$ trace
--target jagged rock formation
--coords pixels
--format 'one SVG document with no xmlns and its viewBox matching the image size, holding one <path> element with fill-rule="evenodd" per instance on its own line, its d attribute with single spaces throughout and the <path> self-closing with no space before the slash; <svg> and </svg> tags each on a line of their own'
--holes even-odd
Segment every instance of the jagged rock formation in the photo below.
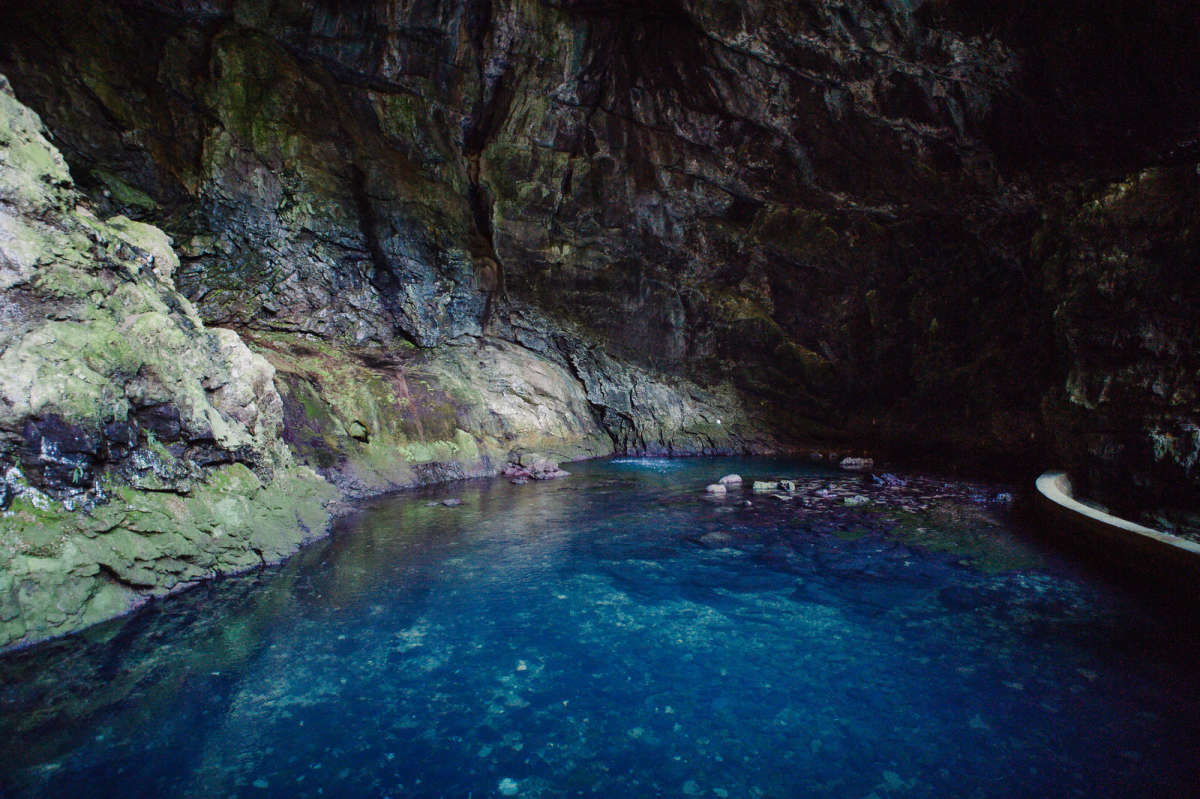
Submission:
<svg viewBox="0 0 1200 799">
<path fill-rule="evenodd" d="M 1193 56 L 1200 23 L 1185 1 L 1024 3 L 723 0 L 448 0 L 441 2 L 310 0 L 41 0 L 19 4 L 0 36 L 0 63 L 22 100 L 43 115 L 97 216 L 129 219 L 110 235 L 163 240 L 137 223 L 157 224 L 176 242 L 175 286 L 205 325 L 234 329 L 274 368 L 288 452 L 351 494 L 492 470 L 513 451 L 541 450 L 563 458 L 614 451 L 665 453 L 764 450 L 804 443 L 858 444 L 882 453 L 996 459 L 1036 471 L 1051 460 L 1073 469 L 1082 488 L 1118 505 L 1132 497 L 1194 506 L 1200 494 L 1196 340 L 1188 319 L 1196 301 L 1200 64 Z M 206 333 L 235 348 L 233 333 Z"/>
</svg>

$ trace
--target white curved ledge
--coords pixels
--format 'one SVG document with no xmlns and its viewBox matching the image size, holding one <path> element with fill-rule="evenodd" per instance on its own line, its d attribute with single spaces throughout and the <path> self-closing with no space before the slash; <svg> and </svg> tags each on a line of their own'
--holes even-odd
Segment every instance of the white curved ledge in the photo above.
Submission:
<svg viewBox="0 0 1200 799">
<path fill-rule="evenodd" d="M 1036 487 L 1041 496 L 1070 521 L 1109 540 L 1121 540 L 1142 550 L 1155 550 L 1160 554 L 1170 553 L 1176 558 L 1200 563 L 1200 544 L 1120 518 L 1081 503 L 1072 496 L 1070 482 L 1066 473 L 1059 471 L 1047 471 L 1037 478 Z"/>
</svg>

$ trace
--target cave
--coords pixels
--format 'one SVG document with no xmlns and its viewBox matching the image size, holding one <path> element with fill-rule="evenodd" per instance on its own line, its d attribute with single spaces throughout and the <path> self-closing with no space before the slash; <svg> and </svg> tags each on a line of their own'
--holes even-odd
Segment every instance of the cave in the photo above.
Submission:
<svg viewBox="0 0 1200 799">
<path fill-rule="evenodd" d="M 392 783 L 310 781 L 342 795 L 438 794 L 565 795 L 947 795 L 960 772 L 982 797 L 1006 779 L 1017 796 L 1069 777 L 1070 791 L 1185 796 L 1172 755 L 1197 732 L 1180 724 L 1170 745 L 1125 715 L 1093 716 L 1027 673 L 984 659 L 961 667 L 992 676 L 1031 717 L 1053 704 L 1077 723 L 1135 726 L 1144 740 L 1121 749 L 1107 739 L 1038 760 L 1061 726 L 1032 726 L 1043 739 L 998 740 L 1013 718 L 990 705 L 963 721 L 1024 778 L 898 746 L 855 779 L 815 767 L 821 748 L 850 759 L 854 737 L 828 714 L 795 710 L 828 688 L 866 725 L 880 694 L 859 697 L 848 676 L 778 701 L 732 689 L 679 713 L 736 737 L 738 712 L 762 725 L 825 725 L 802 744 L 746 735 L 744 763 L 782 746 L 780 772 L 681 768 L 670 758 L 712 755 L 698 737 L 677 752 L 661 717 L 594 733 L 624 745 L 606 761 L 513 747 L 511 713 L 548 725 L 512 687 L 533 672 L 548 679 L 543 698 L 606 712 L 562 683 L 631 673 L 631 663 L 511 653 L 522 674 L 477 672 L 512 689 L 499 699 L 458 692 L 439 670 L 459 657 L 448 589 L 419 568 L 422 559 L 459 569 L 449 535 L 521 560 L 540 550 L 502 547 L 488 526 L 509 513 L 535 527 L 577 523 L 590 532 L 553 544 L 641 602 L 629 623 L 692 635 L 661 609 L 792 619 L 793 603 L 847 602 L 859 639 L 904 673 L 921 671 L 912 655 L 883 645 L 885 630 L 934 625 L 917 607 L 977 624 L 975 646 L 992 646 L 983 627 L 1078 631 L 1065 654 L 1023 649 L 1061 683 L 1086 674 L 1078 694 L 1125 680 L 1150 695 L 1156 678 L 1112 661 L 1087 666 L 1085 653 L 1107 634 L 1147 648 L 1194 711 L 1200 683 L 1172 664 L 1197 644 L 1187 619 L 1200 607 L 1200 60 L 1200 21 L 1189 2 L 962 0 L 28 0 L 8 10 L 0 38 L 0 611 L 0 669 L 13 691 L 0 723 L 12 736 L 47 735 L 0 773 L 0 795 L 65 795 L 134 754 L 94 748 L 55 778 L 50 764 L 82 743 L 29 721 L 44 706 L 137 727 L 113 708 L 46 697 L 42 669 L 91 694 L 110 657 L 126 682 L 142 667 L 165 669 L 144 712 L 159 713 L 170 679 L 232 711 L 238 674 L 281 614 L 260 593 L 318 612 L 308 584 L 357 595 L 384 569 L 371 552 L 402 559 L 406 593 L 382 589 L 376 606 L 405 615 L 424 596 L 444 613 L 428 682 L 391 697 L 396 714 L 418 713 L 419 690 L 439 692 L 460 710 L 435 711 L 437 734 L 399 756 Z M 141 793 L 280 792 L 282 776 L 228 775 L 199 751 L 181 770 L 144 768 Z M 628 520 L 636 542 L 567 513 L 573 483 L 582 505 L 623 519 L 603 491 L 609 480 L 668 516 Z M 570 639 L 568 620 L 627 599 L 562 577 L 554 591 L 587 595 L 572 618 L 544 606 L 546 629 Z M 419 770 L 413 758 L 457 758 L 456 735 L 500 771 Z M 952 719 L 909 710 L 895 729 L 954 739 Z M 641 654 L 680 679 L 717 679 L 665 659 L 697 655 L 670 642 Z M 791 656 L 771 637 L 726 641 L 764 662 Z M 421 655 L 370 647 L 344 657 L 418 667 Z M 515 597 L 490 605 L 480 571 L 462 578 L 493 613 L 524 613 Z M 389 513 L 429 528 L 412 540 L 380 532 Z M 678 566 L 677 584 L 633 567 L 641 557 Z M 162 666 L 156 637 L 177 641 L 187 666 Z M 203 642 L 229 628 L 245 632 L 218 657 Z M 478 702 L 501 708 L 490 721 L 459 730 Z M 944 683 L 936 701 L 967 706 L 967 686 Z M 711 563 L 717 552 L 753 560 L 764 572 Z M 787 532 L 801 516 L 824 550 Z M 816 647 L 827 665 L 862 656 Z M 313 710 L 308 722 L 330 735 L 337 725 Z M 593 647 L 639 648 L 616 634 Z M 501 650 L 504 638 L 491 627 L 475 632 Z M 328 562 L 372 577 L 332 576 Z"/>
</svg>

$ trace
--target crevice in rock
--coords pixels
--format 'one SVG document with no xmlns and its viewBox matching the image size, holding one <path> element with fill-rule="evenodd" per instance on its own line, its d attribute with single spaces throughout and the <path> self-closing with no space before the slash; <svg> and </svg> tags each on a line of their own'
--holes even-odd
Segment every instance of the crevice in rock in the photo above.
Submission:
<svg viewBox="0 0 1200 799">
<path fill-rule="evenodd" d="M 138 594 L 144 594 L 145 591 L 154 587 L 154 583 L 149 583 L 143 584 L 132 581 L 120 575 L 110 564 L 101 563 L 98 564 L 100 576 L 112 583 Z"/>
<path fill-rule="evenodd" d="M 466 201 L 473 225 L 468 244 L 479 288 L 486 296 L 480 324 L 484 333 L 497 301 L 506 298 L 505 267 L 495 247 L 495 234 L 492 222 L 494 195 L 481 177 L 481 160 L 488 145 L 507 118 L 514 94 L 511 82 L 513 78 L 510 66 L 503 61 L 499 73 L 493 77 L 488 74 L 488 39 L 494 25 L 492 0 L 472 0 L 467 7 L 467 25 L 475 55 L 480 96 L 469 117 L 463 137 L 463 156 L 466 162 L 468 183 Z M 497 54 L 497 58 L 505 59 L 508 54 Z"/>
<path fill-rule="evenodd" d="M 356 207 L 360 229 L 372 263 L 371 282 L 384 305 L 393 316 L 393 328 L 412 344 L 419 346 L 417 339 L 402 321 L 405 317 L 397 299 L 402 295 L 403 285 L 391 265 L 383 246 L 380 233 L 380 220 L 367 190 L 367 176 L 358 164 L 352 164 L 351 169 L 351 188 Z"/>
</svg>

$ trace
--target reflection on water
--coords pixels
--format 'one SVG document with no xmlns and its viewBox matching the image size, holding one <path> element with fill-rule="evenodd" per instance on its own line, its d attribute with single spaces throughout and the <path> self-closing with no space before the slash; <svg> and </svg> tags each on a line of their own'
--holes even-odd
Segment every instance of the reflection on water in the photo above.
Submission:
<svg viewBox="0 0 1200 799">
<path fill-rule="evenodd" d="M 1132 597 L 1077 573 L 1011 527 L 993 489 L 911 478 L 878 486 L 868 478 L 768 461 L 625 459 L 573 466 L 568 480 L 516 487 L 502 481 L 464 484 L 376 502 L 342 524 L 334 536 L 274 570 L 208 585 L 75 637 L 0 659 L 0 796 L 593 796 L 830 797 L 1195 796 L 1200 745 L 1200 651 L 1189 628 L 1149 618 Z M 798 477 L 796 495 L 703 497 L 702 486 L 731 470 L 750 478 Z M 449 495 L 464 500 L 457 508 L 426 504 Z"/>
</svg>

